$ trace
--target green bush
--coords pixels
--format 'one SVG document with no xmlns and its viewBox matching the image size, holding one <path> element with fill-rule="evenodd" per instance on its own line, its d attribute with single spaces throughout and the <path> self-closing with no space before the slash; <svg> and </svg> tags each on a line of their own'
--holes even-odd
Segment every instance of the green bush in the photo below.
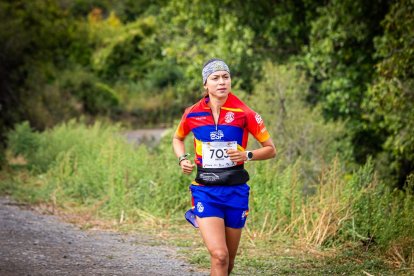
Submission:
<svg viewBox="0 0 414 276">
<path fill-rule="evenodd" d="M 66 124 L 62 124 L 42 133 L 33 132 L 27 123 L 16 126 L 15 130 L 9 134 L 9 140 L 10 150 L 15 154 L 20 154 L 24 156 L 35 174 L 44 174 L 39 190 L 43 190 L 39 199 L 49 201 L 52 193 L 58 201 L 76 201 L 82 204 L 89 204 L 99 201 L 104 201 L 104 211 L 113 214 L 119 214 L 123 210 L 129 214 L 134 214 L 134 210 L 143 210 L 159 216 L 170 216 L 179 209 L 183 210 L 190 201 L 182 185 L 185 177 L 179 174 L 176 159 L 172 152 L 163 149 L 161 153 L 150 153 L 144 145 L 136 148 L 128 143 L 122 135 L 119 127 L 96 123 L 90 126 L 72 121 Z M 170 138 L 168 142 L 164 142 L 164 148 L 170 143 Z"/>
<path fill-rule="evenodd" d="M 98 206 L 98 211 L 103 215 L 118 219 L 122 217 L 131 221 L 154 219 L 166 219 L 184 221 L 183 212 L 190 207 L 190 194 L 187 187 L 195 176 L 187 176 L 181 173 L 171 147 L 171 132 L 169 132 L 155 148 L 148 148 L 144 145 L 136 146 L 127 143 L 119 127 L 97 122 L 91 126 L 72 121 L 41 133 L 33 132 L 27 122 L 16 126 L 15 130 L 9 134 L 9 151 L 25 156 L 32 174 L 19 184 L 23 187 L 16 192 L 25 193 L 31 200 L 50 201 L 56 203 L 73 202 L 85 206 Z M 250 235 L 267 239 L 282 237 L 303 242 L 312 246 L 330 246 L 350 241 L 377 244 L 384 248 L 391 246 L 395 240 L 414 240 L 414 217 L 413 178 L 410 178 L 405 191 L 393 190 L 376 178 L 371 161 L 352 174 L 345 172 L 340 161 L 336 157 L 320 174 L 315 193 L 309 194 L 306 190 L 306 184 L 301 178 L 301 161 L 289 165 L 283 164 L 283 159 L 249 163 L 247 167 L 251 174 L 250 218 L 246 229 Z M 191 150 L 191 139 L 186 139 L 186 147 Z"/>
<path fill-rule="evenodd" d="M 303 72 L 295 68 L 294 64 L 278 65 L 267 62 L 262 69 L 263 73 L 261 82 L 256 83 L 254 93 L 246 100 L 251 104 L 252 108 L 262 116 L 269 130 L 278 150 L 278 158 L 287 166 L 296 163 L 300 173 L 299 177 L 309 188 L 318 181 L 319 176 L 326 166 L 330 164 L 335 157 L 341 158 L 342 164 L 348 166 L 351 162 L 351 145 L 343 122 L 325 121 L 319 106 L 310 107 L 306 102 L 306 98 L 309 93 L 310 83 Z"/>
<path fill-rule="evenodd" d="M 361 239 L 366 242 L 376 243 L 382 246 L 386 246 L 402 237 L 414 239 L 414 226 L 412 222 L 414 221 L 414 196 L 412 186 L 413 185 L 412 178 L 409 179 L 405 190 L 392 189 L 387 185 L 375 178 L 372 161 L 370 159 L 367 164 L 359 169 L 354 175 L 350 183 L 349 183 L 352 188 L 353 204 L 353 214 L 352 227 L 347 225 L 354 239 Z"/>
<path fill-rule="evenodd" d="M 92 73 L 81 67 L 77 67 L 63 72 L 58 81 L 62 89 L 68 91 L 79 100 L 79 102 L 83 105 L 83 109 L 89 114 L 94 115 L 101 114 L 110 115 L 112 111 L 118 107 L 120 102 L 119 97 L 116 91 L 108 85 L 102 82 Z"/>
<path fill-rule="evenodd" d="M 16 125 L 14 131 L 9 132 L 7 136 L 8 145 L 8 149 L 11 151 L 12 155 L 16 156 L 20 155 L 24 157 L 30 163 L 28 164 L 33 164 L 37 162 L 36 156 L 42 139 L 40 135 L 32 130 L 28 122 L 27 121 L 20 124 Z M 39 160 L 40 161 L 44 160 Z"/>
</svg>

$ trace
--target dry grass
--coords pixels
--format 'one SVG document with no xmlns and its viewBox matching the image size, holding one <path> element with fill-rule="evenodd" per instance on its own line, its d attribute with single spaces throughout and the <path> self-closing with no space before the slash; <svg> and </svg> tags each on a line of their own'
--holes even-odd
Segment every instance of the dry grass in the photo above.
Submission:
<svg viewBox="0 0 414 276">
<path fill-rule="evenodd" d="M 319 248 L 328 240 L 336 237 L 342 223 L 351 218 L 351 205 L 348 203 L 344 203 L 343 197 L 345 196 L 345 182 L 341 180 L 339 166 L 336 159 L 329 171 L 325 170 L 321 176 L 316 195 L 308 199 L 308 201 L 302 203 L 301 212 L 294 217 L 291 222 L 283 231 L 284 234 L 295 236 L 301 241 L 309 247 Z"/>
<path fill-rule="evenodd" d="M 11 156 L 9 152 L 6 152 L 7 156 L 7 161 L 10 166 L 22 166 L 27 165 L 27 160 L 21 155 L 15 156 Z"/>
<path fill-rule="evenodd" d="M 64 221 L 75 224 L 82 229 L 93 230 L 132 232 L 139 232 L 152 235 L 154 244 L 163 244 L 179 246 L 186 259 L 202 267 L 208 267 L 208 254 L 204 246 L 198 230 L 191 227 L 185 222 L 178 222 L 167 223 L 164 219 L 158 218 L 144 211 L 134 211 L 141 221 L 134 220 L 125 215 L 123 220 L 106 218 L 100 214 L 98 208 L 104 202 L 97 202 L 93 208 L 78 205 L 80 204 L 67 202 L 63 204 L 37 204 L 32 207 L 41 213 L 54 214 Z M 305 240 L 292 241 L 283 236 L 280 240 L 271 240 L 265 235 L 254 235 L 247 225 L 243 234 L 238 254 L 237 263 L 239 271 L 259 269 L 265 271 L 264 275 L 269 275 L 281 267 L 286 266 L 283 273 L 296 273 L 298 268 L 301 272 L 311 269 L 313 276 L 318 270 L 323 275 L 328 260 L 334 260 L 341 252 L 340 248 L 322 249 L 311 245 Z M 401 261 L 405 247 L 402 243 L 395 247 L 398 253 L 391 253 L 391 257 L 403 264 L 407 264 L 409 260 Z M 363 268 L 364 259 L 347 257 L 347 260 L 340 258 L 341 265 L 347 269 L 346 263 L 354 263 Z M 370 269 L 359 270 L 366 275 L 378 275 L 377 273 L 371 274 Z M 335 261 L 329 264 L 330 268 L 336 266 Z"/>
<path fill-rule="evenodd" d="M 387 251 L 386 255 L 388 261 L 391 266 L 398 268 L 403 268 L 410 269 L 414 274 L 414 240 L 410 239 L 403 239 L 393 242 Z"/>
</svg>

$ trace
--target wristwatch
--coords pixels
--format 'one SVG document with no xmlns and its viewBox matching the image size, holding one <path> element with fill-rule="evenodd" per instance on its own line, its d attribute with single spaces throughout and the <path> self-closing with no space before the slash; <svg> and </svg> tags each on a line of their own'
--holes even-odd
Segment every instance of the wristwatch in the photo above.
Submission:
<svg viewBox="0 0 414 276">
<path fill-rule="evenodd" d="M 188 153 L 186 153 L 182 155 L 178 158 L 178 164 L 180 165 L 183 160 L 188 160 L 187 157 L 191 154 Z"/>
<path fill-rule="evenodd" d="M 248 161 L 250 161 L 253 157 L 253 152 L 249 151 L 246 151 L 247 162 Z"/>
</svg>

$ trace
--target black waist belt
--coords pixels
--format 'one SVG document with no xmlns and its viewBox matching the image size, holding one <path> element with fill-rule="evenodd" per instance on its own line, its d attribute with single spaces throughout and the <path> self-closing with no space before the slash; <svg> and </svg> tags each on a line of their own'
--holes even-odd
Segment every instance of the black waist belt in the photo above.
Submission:
<svg viewBox="0 0 414 276">
<path fill-rule="evenodd" d="M 197 174 L 195 180 L 197 183 L 208 186 L 215 186 L 219 185 L 226 186 L 244 184 L 249 180 L 249 176 L 248 172 L 244 169 L 244 165 L 239 165 L 234 167 L 224 168 L 204 168 L 197 166 Z"/>
</svg>

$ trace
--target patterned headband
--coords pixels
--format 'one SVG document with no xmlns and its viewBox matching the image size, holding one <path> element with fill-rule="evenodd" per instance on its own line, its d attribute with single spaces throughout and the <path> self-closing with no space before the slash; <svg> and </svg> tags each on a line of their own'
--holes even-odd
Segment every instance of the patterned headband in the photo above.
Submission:
<svg viewBox="0 0 414 276">
<path fill-rule="evenodd" d="M 204 84 L 206 83 L 208 76 L 217 71 L 227 71 L 230 75 L 230 71 L 229 68 L 226 63 L 222 60 L 218 59 L 211 59 L 205 64 L 202 71 L 203 83 Z"/>
</svg>

